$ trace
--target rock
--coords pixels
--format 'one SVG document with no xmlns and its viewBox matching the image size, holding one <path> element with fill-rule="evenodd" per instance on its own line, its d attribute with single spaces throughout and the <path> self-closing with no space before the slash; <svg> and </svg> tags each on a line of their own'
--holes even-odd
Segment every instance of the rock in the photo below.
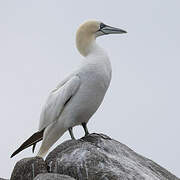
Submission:
<svg viewBox="0 0 180 180">
<path fill-rule="evenodd" d="M 89 135 L 78 140 L 70 140 L 65 142 L 58 146 L 51 152 L 49 154 L 46 159 L 46 163 L 48 164 L 49 170 L 51 173 L 65 174 L 75 178 L 79 180 L 126 180 L 178 180 L 178 178 L 151 160 L 144 157 L 138 154 L 129 148 L 125 145 L 102 134 L 96 134 L 94 133 Z"/>
<path fill-rule="evenodd" d="M 30 158 L 25 158 L 17 162 L 15 166 L 11 175 L 11 179 L 9 180 L 31 180 L 39 174 L 42 173 L 46 173 L 47 171 L 47 166 L 45 162 L 42 158 L 38 157 L 34 157 Z"/>
<path fill-rule="evenodd" d="M 43 173 L 45 174 L 40 174 L 36 176 L 37 177 L 33 179 L 35 180 L 75 180 L 75 179 L 71 177 L 66 175 L 62 175 L 53 173 Z"/>
<path fill-rule="evenodd" d="M 0 180 L 8 180 L 6 179 L 0 178 Z"/>
</svg>

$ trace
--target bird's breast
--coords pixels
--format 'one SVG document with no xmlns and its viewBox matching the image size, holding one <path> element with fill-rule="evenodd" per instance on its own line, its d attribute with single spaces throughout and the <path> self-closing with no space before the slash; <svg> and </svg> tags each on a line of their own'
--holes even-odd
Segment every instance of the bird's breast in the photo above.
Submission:
<svg viewBox="0 0 180 180">
<path fill-rule="evenodd" d="M 64 119 L 68 118 L 72 120 L 71 124 L 76 125 L 80 124 L 83 122 L 87 122 L 89 119 L 96 111 L 100 105 L 109 86 L 111 78 L 111 72 L 109 72 L 103 67 L 98 66 L 91 64 L 93 65 L 88 65 L 84 67 L 83 68 L 77 75 L 80 77 L 81 84 L 78 90 L 75 95 L 65 109 L 63 113 L 66 117 L 68 115 L 72 117 L 67 117 Z"/>
</svg>

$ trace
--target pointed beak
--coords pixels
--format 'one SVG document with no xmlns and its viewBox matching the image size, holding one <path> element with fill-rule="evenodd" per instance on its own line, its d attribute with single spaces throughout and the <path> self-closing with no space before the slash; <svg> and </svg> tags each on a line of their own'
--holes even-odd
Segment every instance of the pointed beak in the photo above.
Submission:
<svg viewBox="0 0 180 180">
<path fill-rule="evenodd" d="M 126 31 L 118 28 L 112 27 L 107 25 L 103 27 L 100 31 L 104 33 L 105 34 L 119 34 L 128 33 Z"/>
</svg>

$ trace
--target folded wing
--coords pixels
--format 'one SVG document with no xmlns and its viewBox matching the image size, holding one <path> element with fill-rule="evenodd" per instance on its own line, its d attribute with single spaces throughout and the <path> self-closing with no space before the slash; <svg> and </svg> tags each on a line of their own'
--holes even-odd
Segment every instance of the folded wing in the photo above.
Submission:
<svg viewBox="0 0 180 180">
<path fill-rule="evenodd" d="M 40 131 L 45 128 L 58 119 L 66 104 L 74 95 L 77 91 L 80 85 L 80 80 L 79 76 L 76 75 L 72 77 L 66 82 L 61 86 L 52 91 L 49 96 L 43 108 L 40 119 L 39 130 Z"/>
<path fill-rule="evenodd" d="M 58 119 L 61 114 L 61 113 L 69 100 L 74 96 L 78 89 L 80 85 L 80 80 L 79 76 L 75 75 L 71 76 L 66 82 L 64 82 L 51 92 L 44 106 L 41 114 L 39 127 L 39 131 L 35 133 L 22 144 L 11 156 L 12 157 L 14 156 L 23 150 L 33 145 L 33 153 L 35 148 L 37 142 L 41 141 L 43 138 L 43 133 L 46 127 L 47 127 L 52 123 L 54 123 Z"/>
</svg>

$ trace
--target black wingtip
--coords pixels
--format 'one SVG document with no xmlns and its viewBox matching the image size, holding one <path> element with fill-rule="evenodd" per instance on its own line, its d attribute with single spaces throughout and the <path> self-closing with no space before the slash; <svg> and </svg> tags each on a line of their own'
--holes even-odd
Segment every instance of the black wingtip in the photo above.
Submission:
<svg viewBox="0 0 180 180">
<path fill-rule="evenodd" d="M 9 157 L 11 158 L 15 156 L 17 153 L 18 155 L 18 150 L 17 150 Z"/>
<path fill-rule="evenodd" d="M 14 152 L 10 157 L 11 159 L 14 155 Z"/>
<path fill-rule="evenodd" d="M 11 158 L 13 157 L 20 152 L 25 149 L 33 145 L 33 153 L 35 149 L 35 147 L 37 142 L 41 141 L 43 139 L 43 135 L 44 129 L 42 131 L 34 133 L 31 137 L 26 140 L 18 149 L 14 152 L 13 153 L 10 157 Z"/>
<path fill-rule="evenodd" d="M 9 157 L 11 158 L 15 156 L 17 154 L 24 149 L 22 146 L 22 144 L 17 150 L 13 152 L 13 154 Z"/>
</svg>

